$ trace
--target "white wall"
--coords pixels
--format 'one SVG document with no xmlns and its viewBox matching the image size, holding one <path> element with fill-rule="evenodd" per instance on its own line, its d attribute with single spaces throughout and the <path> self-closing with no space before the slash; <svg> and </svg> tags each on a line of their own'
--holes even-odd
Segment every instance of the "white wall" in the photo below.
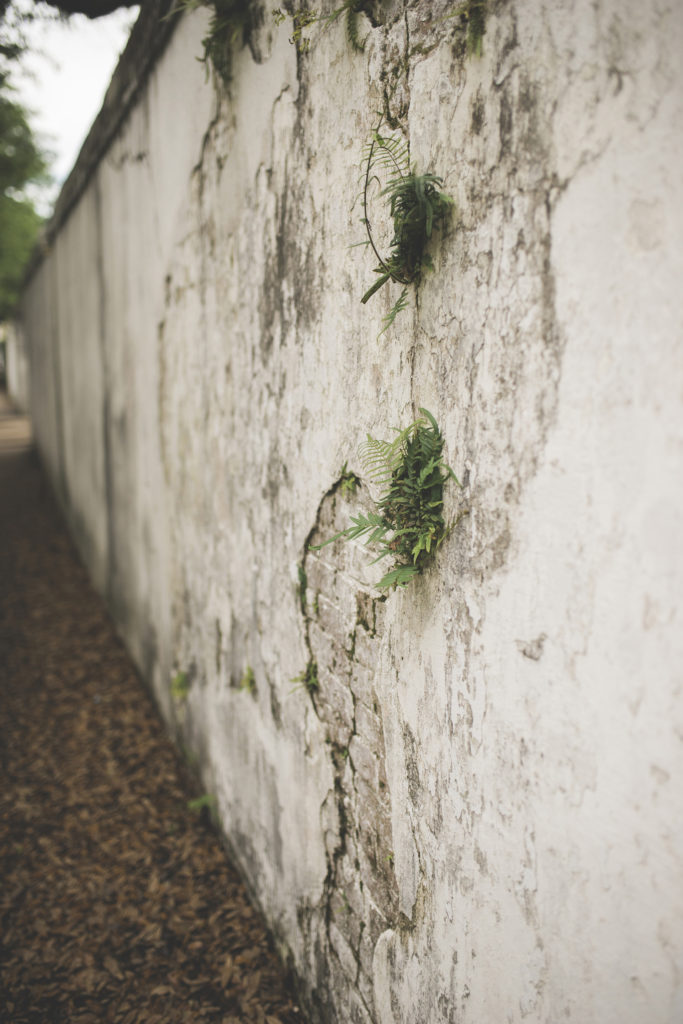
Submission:
<svg viewBox="0 0 683 1024">
<path fill-rule="evenodd" d="M 267 19 L 250 49 L 237 54 L 232 88 L 213 88 L 195 60 L 205 25 L 201 13 L 183 21 L 29 286 L 24 303 L 36 435 L 91 570 L 171 726 L 196 752 L 237 858 L 274 931 L 302 977 L 314 1019 L 393 1024 L 578 1021 L 582 1024 L 673 1024 L 683 1018 L 683 841 L 678 780 L 682 775 L 683 391 L 680 290 L 683 228 L 683 12 L 673 3 L 491 3 L 482 58 L 467 56 L 462 21 L 447 3 L 388 4 L 362 55 L 350 50 L 340 23 L 318 33 L 305 59 Z M 411 420 L 422 405 L 434 412 L 465 491 L 447 490 L 448 513 L 470 508 L 428 575 L 380 602 L 365 552 L 333 545 L 316 556 L 305 545 L 343 527 L 366 491 L 349 500 L 335 487 L 343 462 L 360 473 L 355 449 L 368 432 L 382 437 Z M 386 93 L 418 167 L 442 174 L 459 214 L 433 249 L 436 268 L 389 332 L 376 338 L 396 291 L 358 302 L 373 276 L 356 204 L 363 147 Z M 292 682 L 313 656 L 322 686 L 314 700 Z M 181 670 L 192 680 L 187 703 L 173 701 L 170 680 Z M 298 565 L 306 571 L 305 618 L 296 588 Z M 253 697 L 239 685 L 247 665 L 257 680 Z"/>
<path fill-rule="evenodd" d="M 5 352 L 5 370 L 7 391 L 16 407 L 24 411 L 28 408 L 29 400 L 29 366 L 25 343 L 20 325 L 12 323 L 7 323 L 4 328 Z"/>
</svg>

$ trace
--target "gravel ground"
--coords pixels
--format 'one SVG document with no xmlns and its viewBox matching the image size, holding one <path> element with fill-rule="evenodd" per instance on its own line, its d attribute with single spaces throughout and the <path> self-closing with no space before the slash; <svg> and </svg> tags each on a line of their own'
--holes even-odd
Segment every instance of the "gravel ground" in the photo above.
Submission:
<svg viewBox="0 0 683 1024">
<path fill-rule="evenodd" d="M 82 567 L 64 527 L 31 445 L 28 422 L 13 413 L 5 396 L 0 394 L 0 1016 L 2 1024 L 101 1024 L 166 1024 L 199 1022 L 293 1024 L 304 1019 L 265 930 L 204 811 L 199 815 L 187 805 L 198 794 Z"/>
</svg>

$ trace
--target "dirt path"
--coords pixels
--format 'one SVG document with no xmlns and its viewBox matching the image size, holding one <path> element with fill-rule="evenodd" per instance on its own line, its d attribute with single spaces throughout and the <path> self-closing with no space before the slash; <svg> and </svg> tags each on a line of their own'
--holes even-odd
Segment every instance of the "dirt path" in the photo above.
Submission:
<svg viewBox="0 0 683 1024">
<path fill-rule="evenodd" d="M 0 395 L 0 1020 L 5 1024 L 101 1024 L 194 1024 L 198 1022 L 292 1024 L 303 1020 L 262 927 L 212 828 L 187 806 L 195 791 L 73 550 L 32 450 L 27 420 L 13 415 L 4 395 Z"/>
</svg>

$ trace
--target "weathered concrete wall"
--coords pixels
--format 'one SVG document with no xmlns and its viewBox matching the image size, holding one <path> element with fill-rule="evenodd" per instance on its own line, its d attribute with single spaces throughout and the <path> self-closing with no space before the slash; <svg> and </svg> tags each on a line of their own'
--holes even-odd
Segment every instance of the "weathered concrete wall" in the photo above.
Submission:
<svg viewBox="0 0 683 1024">
<path fill-rule="evenodd" d="M 39 443 L 92 572 L 169 722 L 196 755 L 244 874 L 303 980 L 316 1019 L 391 1024 L 576 1021 L 585 1024 L 673 1024 L 683 1018 L 683 829 L 678 788 L 683 769 L 681 586 L 683 582 L 683 355 L 679 293 L 683 272 L 683 16 L 679 4 L 630 0 L 491 2 L 481 58 L 467 56 L 463 20 L 436 1 L 377 4 L 364 55 L 352 51 L 339 24 L 316 34 L 309 55 L 300 57 L 268 19 L 235 61 L 232 87 L 214 89 L 196 60 L 205 23 L 201 13 L 184 19 L 135 95 L 137 99 L 63 215 L 25 296 L 24 323 L 31 350 L 33 416 Z M 449 516 L 466 506 L 471 512 L 448 539 L 434 568 L 406 590 L 380 601 L 365 551 L 336 545 L 314 555 L 306 545 L 342 527 L 367 490 L 348 498 L 338 483 L 343 462 L 358 473 L 357 444 L 409 422 L 421 405 L 435 413 L 465 491 L 446 490 Z M 385 102 L 410 141 L 413 162 L 443 175 L 459 215 L 432 248 L 437 272 L 425 278 L 416 301 L 379 340 L 380 319 L 397 293 L 357 301 L 373 277 L 356 206 L 362 148 Z M 321 689 L 313 698 L 292 683 L 314 657 Z M 180 671 L 191 681 L 186 701 L 172 698 L 171 679 Z M 256 691 L 239 687 L 249 665 Z"/>
<path fill-rule="evenodd" d="M 29 381 L 29 364 L 22 330 L 19 324 L 10 323 L 5 326 L 6 387 L 15 407 L 24 411 L 28 409 L 30 388 Z"/>
</svg>

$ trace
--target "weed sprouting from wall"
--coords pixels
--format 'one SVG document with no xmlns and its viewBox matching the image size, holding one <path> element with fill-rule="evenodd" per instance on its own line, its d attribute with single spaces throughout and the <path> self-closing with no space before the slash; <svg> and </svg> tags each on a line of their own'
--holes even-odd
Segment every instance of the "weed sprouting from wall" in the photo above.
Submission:
<svg viewBox="0 0 683 1024">
<path fill-rule="evenodd" d="M 379 552 L 373 563 L 387 557 L 394 558 L 394 565 L 376 585 L 380 589 L 403 587 L 424 571 L 449 533 L 466 512 L 462 512 L 453 524 L 447 525 L 443 516 L 443 485 L 449 478 L 460 485 L 453 471 L 442 458 L 444 440 L 432 414 L 422 407 L 422 416 L 398 433 L 392 441 L 377 440 L 369 436 L 359 452 L 364 472 L 385 491 L 376 503 L 376 511 L 352 516 L 352 525 L 311 550 L 318 550 L 339 539 L 352 540 L 362 538 Z"/>
<path fill-rule="evenodd" d="M 256 8 L 253 0 L 180 0 L 178 9 L 182 11 L 194 10 L 200 7 L 206 7 L 210 12 L 210 20 L 208 30 L 202 41 L 203 53 L 201 59 L 207 66 L 211 66 L 224 83 L 229 83 L 232 76 L 232 51 L 235 46 L 243 44 L 249 31 L 253 26 Z"/>
<path fill-rule="evenodd" d="M 339 487 L 340 491 L 343 496 L 348 496 L 354 494 L 361 482 L 358 476 L 347 468 L 347 463 L 345 462 L 340 470 Z"/>
<path fill-rule="evenodd" d="M 307 53 L 310 47 L 310 37 L 304 35 L 305 30 L 310 26 L 319 20 L 319 16 L 313 11 L 309 11 L 303 8 L 296 10 L 292 13 L 284 12 L 279 8 L 275 8 L 272 12 L 274 18 L 277 25 L 280 25 L 290 17 L 292 22 L 292 34 L 289 41 L 296 48 L 299 53 Z"/>
<path fill-rule="evenodd" d="M 293 44 L 299 53 L 306 53 L 310 50 L 311 38 L 305 34 L 306 30 L 317 23 L 321 23 L 325 26 L 332 24 L 341 18 L 344 18 L 347 39 L 352 49 L 358 52 L 363 52 L 365 48 L 365 39 L 360 39 L 359 16 L 368 6 L 368 0 L 346 0 L 328 15 L 324 15 L 317 11 L 300 8 L 290 12 L 284 12 L 278 7 L 271 12 L 278 26 L 289 17 L 292 23 L 292 34 L 289 41 Z"/>
<path fill-rule="evenodd" d="M 467 49 L 469 55 L 480 57 L 483 52 L 483 40 L 485 29 L 488 0 L 461 0 L 453 9 L 440 20 L 444 22 L 457 18 L 461 20 L 466 29 Z"/>
<path fill-rule="evenodd" d="M 216 798 L 213 794 L 205 793 L 188 801 L 186 805 L 188 810 L 199 817 L 206 824 L 211 823 L 216 830 L 220 829 L 221 824 L 218 812 L 218 803 Z"/>
<path fill-rule="evenodd" d="M 317 691 L 319 686 L 317 662 L 311 658 L 302 672 L 291 680 L 295 685 L 292 692 L 302 688 L 311 694 Z"/>
<path fill-rule="evenodd" d="M 485 26 L 487 6 L 487 0 L 468 0 L 466 5 L 467 27 L 467 38 L 468 52 L 472 55 L 480 57 L 483 51 L 483 39 L 485 30 Z"/>
<path fill-rule="evenodd" d="M 374 271 L 379 277 L 360 299 L 364 304 L 390 280 L 403 285 L 403 290 L 391 310 L 383 319 L 382 335 L 391 325 L 397 316 L 407 305 L 408 285 L 419 282 L 424 269 L 433 269 L 432 259 L 425 249 L 435 229 L 442 227 L 453 205 L 453 200 L 441 191 L 443 180 L 433 173 L 417 174 L 416 169 L 410 170 L 409 144 L 397 133 L 382 133 L 382 121 L 374 131 L 365 151 L 362 194 L 363 221 L 370 245 L 379 262 Z M 382 256 L 374 239 L 369 213 L 370 188 L 375 182 L 380 184 L 379 198 L 384 198 L 393 224 L 393 235 L 387 256 Z"/>
<path fill-rule="evenodd" d="M 357 52 L 364 52 L 366 40 L 360 38 L 359 22 L 358 15 L 368 7 L 366 0 L 346 0 L 346 2 L 334 12 L 330 15 L 328 20 L 332 22 L 343 15 L 345 21 L 346 35 L 350 46 Z"/>
<path fill-rule="evenodd" d="M 190 682 L 188 673 L 184 671 L 178 671 L 171 680 L 171 694 L 174 699 L 178 701 L 185 701 L 189 692 Z"/>
<path fill-rule="evenodd" d="M 202 41 L 203 49 L 202 61 L 213 69 L 223 82 L 228 84 L 232 76 L 232 52 L 234 47 L 244 43 L 257 18 L 261 16 L 259 5 L 252 0 L 180 0 L 173 12 L 194 10 L 202 6 L 210 11 L 210 24 Z M 325 27 L 343 18 L 349 47 L 360 54 L 365 51 L 366 39 L 361 37 L 359 15 L 368 10 L 370 0 L 346 0 L 326 16 L 315 9 L 296 8 L 288 12 L 276 7 L 271 12 L 277 25 L 290 18 L 292 23 L 290 41 L 301 54 L 310 50 L 311 39 L 305 31 L 319 22 Z M 464 0 L 446 18 L 462 17 L 466 22 L 468 50 L 470 54 L 481 55 L 487 4 L 487 0 Z"/>
<path fill-rule="evenodd" d="M 252 696 L 254 696 L 256 692 L 256 683 L 254 671 L 250 665 L 247 665 L 240 681 L 239 689 L 246 692 Z"/>
</svg>

